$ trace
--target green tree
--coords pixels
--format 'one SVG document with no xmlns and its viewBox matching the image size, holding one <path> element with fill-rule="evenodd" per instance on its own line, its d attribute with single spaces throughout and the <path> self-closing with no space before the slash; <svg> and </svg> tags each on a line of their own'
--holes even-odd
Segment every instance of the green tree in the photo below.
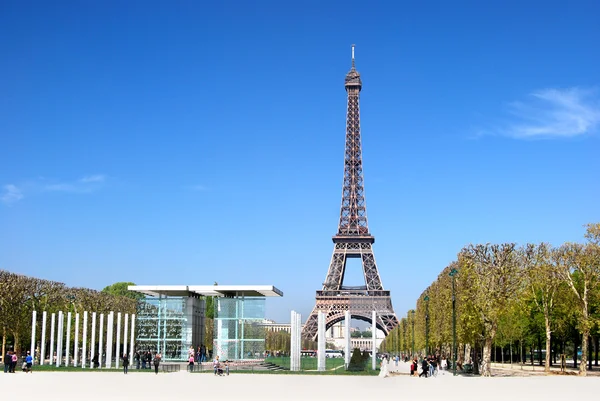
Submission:
<svg viewBox="0 0 600 401">
<path fill-rule="evenodd" d="M 556 255 L 548 244 L 542 243 L 538 245 L 528 244 L 522 249 L 529 288 L 531 298 L 534 302 L 537 309 L 543 314 L 544 320 L 546 347 L 545 370 L 548 374 L 550 371 L 552 326 L 552 319 L 555 301 L 561 282 L 556 262 Z"/>
<path fill-rule="evenodd" d="M 348 371 L 363 371 L 365 367 L 365 360 L 363 357 L 359 348 L 354 348 L 348 367 Z"/>
<path fill-rule="evenodd" d="M 514 243 L 470 245 L 464 248 L 459 255 L 459 262 L 461 266 L 460 273 L 461 279 L 469 283 L 469 289 L 465 296 L 470 300 L 474 311 L 478 314 L 483 326 L 482 338 L 483 342 L 483 350 L 481 372 L 482 376 L 491 376 L 491 356 L 492 346 L 501 314 L 512 297 L 519 296 L 521 285 L 521 267 Z"/>
<path fill-rule="evenodd" d="M 585 236 L 588 242 L 587 244 L 567 243 L 560 247 L 556 258 L 559 269 L 559 273 L 577 299 L 579 320 L 578 318 L 578 326 L 582 334 L 582 356 L 579 371 L 580 375 L 587 376 L 588 341 L 594 324 L 594 320 L 590 313 L 591 296 L 600 284 L 600 223 L 595 224 L 588 224 Z"/>
<path fill-rule="evenodd" d="M 143 299 L 145 297 L 143 294 L 133 291 L 128 291 L 128 286 L 136 285 L 132 282 L 117 282 L 113 284 L 105 287 L 101 292 L 115 296 L 122 296 L 137 300 Z"/>
</svg>

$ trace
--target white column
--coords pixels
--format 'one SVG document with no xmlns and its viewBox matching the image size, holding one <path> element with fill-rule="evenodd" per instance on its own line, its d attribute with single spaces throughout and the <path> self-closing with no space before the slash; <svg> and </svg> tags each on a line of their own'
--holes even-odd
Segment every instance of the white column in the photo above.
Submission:
<svg viewBox="0 0 600 401">
<path fill-rule="evenodd" d="M 372 369 L 375 370 L 376 368 L 376 331 L 377 333 L 376 320 L 377 316 L 376 311 L 372 311 Z"/>
<path fill-rule="evenodd" d="M 130 361 L 133 361 L 134 351 L 134 342 L 135 334 L 134 336 L 135 330 L 135 314 L 131 314 L 131 324 L 130 343 L 130 351 L 129 349 L 130 355 Z"/>
<path fill-rule="evenodd" d="M 86 367 L 87 345 L 87 329 L 88 315 L 87 311 L 84 311 L 83 320 L 82 344 L 81 365 L 82 369 Z"/>
<path fill-rule="evenodd" d="M 69 367 L 70 340 L 71 324 L 71 320 L 72 316 L 71 312 L 67 312 L 67 326 L 66 337 L 65 358 L 65 366 Z"/>
<path fill-rule="evenodd" d="M 296 319 L 296 342 L 297 340 L 296 348 L 297 358 L 296 356 L 297 364 L 297 370 L 301 370 L 301 353 L 302 339 L 301 335 L 302 329 L 301 318 L 301 314 L 297 312 Z"/>
<path fill-rule="evenodd" d="M 296 317 L 297 313 L 295 311 L 291 311 L 291 323 L 290 332 L 291 336 L 290 345 L 290 371 L 297 371 L 297 363 L 296 359 L 297 357 L 296 348 L 296 344 L 297 340 L 296 337 L 297 333 L 296 326 L 297 321 Z"/>
<path fill-rule="evenodd" d="M 79 349 L 78 345 L 79 341 L 79 313 L 76 313 L 75 318 L 75 322 L 74 353 L 73 366 L 77 368 L 78 358 L 78 353 Z"/>
<path fill-rule="evenodd" d="M 318 366 L 317 371 L 326 371 L 326 327 L 325 316 L 324 312 L 320 311 L 318 313 L 318 348 L 317 352 L 318 358 Z"/>
<path fill-rule="evenodd" d="M 120 339 L 121 327 L 121 312 L 118 312 L 117 316 L 117 320 L 116 341 L 116 345 L 115 366 L 118 370 L 119 366 L 120 357 L 122 357 L 121 350 L 120 342 L 121 338 Z"/>
<path fill-rule="evenodd" d="M 93 368 L 93 360 L 95 356 L 95 344 L 96 324 L 96 312 L 92 312 L 92 329 L 90 347 L 90 368 Z"/>
<path fill-rule="evenodd" d="M 55 328 L 55 313 L 51 313 L 51 332 L 50 337 L 51 335 L 50 342 L 50 363 L 48 364 L 52 365 L 54 360 L 53 358 L 54 352 L 54 348 Z"/>
<path fill-rule="evenodd" d="M 113 327 L 114 313 L 112 310 L 107 316 L 107 324 L 106 347 L 106 359 L 105 364 L 106 368 L 112 368 L 112 359 L 113 337 Z"/>
<path fill-rule="evenodd" d="M 296 369 L 296 312 L 292 311 L 290 314 L 290 369 L 293 373 Z"/>
<path fill-rule="evenodd" d="M 100 314 L 99 331 L 99 336 L 98 334 L 99 339 L 98 350 L 98 354 L 99 368 L 102 368 L 103 346 L 103 342 L 104 322 L 104 314 L 102 313 Z"/>
<path fill-rule="evenodd" d="M 62 357 L 63 333 L 64 319 L 64 315 L 62 311 L 58 312 L 57 330 L 56 353 L 57 357 L 56 358 L 56 367 L 59 367 L 61 365 Z"/>
<path fill-rule="evenodd" d="M 350 362 L 352 349 L 351 351 L 351 335 L 350 331 L 351 323 L 351 318 L 350 311 L 346 311 L 345 314 L 345 325 L 344 329 L 345 349 L 345 360 L 346 370 L 348 367 Z"/>
<path fill-rule="evenodd" d="M 129 314 L 125 314 L 124 327 L 123 349 L 123 355 L 127 355 L 128 351 L 128 346 L 127 348 L 128 342 L 128 334 Z M 129 363 L 132 363 L 131 359 Z"/>
<path fill-rule="evenodd" d="M 40 365 L 44 365 L 45 353 L 46 330 L 47 311 L 43 311 L 42 316 L 42 317 L 42 335 L 41 344 L 40 361 Z"/>
<path fill-rule="evenodd" d="M 34 310 L 32 313 L 32 322 L 31 341 L 30 354 L 34 361 L 35 361 L 35 352 L 36 328 L 36 324 L 37 312 Z"/>
</svg>

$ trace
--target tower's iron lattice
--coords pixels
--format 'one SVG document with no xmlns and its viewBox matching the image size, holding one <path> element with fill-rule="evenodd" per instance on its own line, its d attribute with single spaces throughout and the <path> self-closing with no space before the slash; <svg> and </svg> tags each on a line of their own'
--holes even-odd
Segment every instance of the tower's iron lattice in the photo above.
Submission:
<svg viewBox="0 0 600 401">
<path fill-rule="evenodd" d="M 345 311 L 350 311 L 351 317 L 371 322 L 373 309 L 377 312 L 377 327 L 387 333 L 397 325 L 398 321 L 393 309 L 389 291 L 384 290 L 377 267 L 372 247 L 375 240 L 368 228 L 364 188 L 361 143 L 359 105 L 359 96 L 362 86 L 360 75 L 355 68 L 353 45 L 352 50 L 352 66 L 345 79 L 345 86 L 347 94 L 347 108 L 344 171 L 341 210 L 337 235 L 333 236 L 334 249 L 329 268 L 322 290 L 316 292 L 316 304 L 303 329 L 303 337 L 313 339 L 317 337 L 317 312 L 322 311 L 326 312 L 326 324 L 327 328 L 344 319 Z M 361 258 L 365 282 L 365 286 L 343 286 L 347 258 Z"/>
</svg>

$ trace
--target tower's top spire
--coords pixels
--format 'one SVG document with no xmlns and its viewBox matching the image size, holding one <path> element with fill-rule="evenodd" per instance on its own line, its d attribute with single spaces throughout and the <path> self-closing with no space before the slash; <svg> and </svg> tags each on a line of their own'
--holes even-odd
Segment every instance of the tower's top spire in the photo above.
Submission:
<svg viewBox="0 0 600 401">
<path fill-rule="evenodd" d="M 345 86 L 348 90 L 349 87 L 356 87 L 360 90 L 362 86 L 362 81 L 361 83 L 360 75 L 355 68 L 355 46 L 356 45 L 352 44 L 352 59 L 351 70 L 347 74 L 345 80 Z"/>
</svg>

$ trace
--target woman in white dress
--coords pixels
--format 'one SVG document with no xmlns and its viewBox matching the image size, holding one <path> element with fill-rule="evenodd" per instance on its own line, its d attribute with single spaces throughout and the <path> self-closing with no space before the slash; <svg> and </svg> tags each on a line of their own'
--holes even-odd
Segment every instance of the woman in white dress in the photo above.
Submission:
<svg viewBox="0 0 600 401">
<path fill-rule="evenodd" d="M 388 361 L 386 357 L 384 356 L 382 359 L 380 367 L 380 371 L 379 376 L 384 378 L 389 376 L 388 367 Z"/>
</svg>

